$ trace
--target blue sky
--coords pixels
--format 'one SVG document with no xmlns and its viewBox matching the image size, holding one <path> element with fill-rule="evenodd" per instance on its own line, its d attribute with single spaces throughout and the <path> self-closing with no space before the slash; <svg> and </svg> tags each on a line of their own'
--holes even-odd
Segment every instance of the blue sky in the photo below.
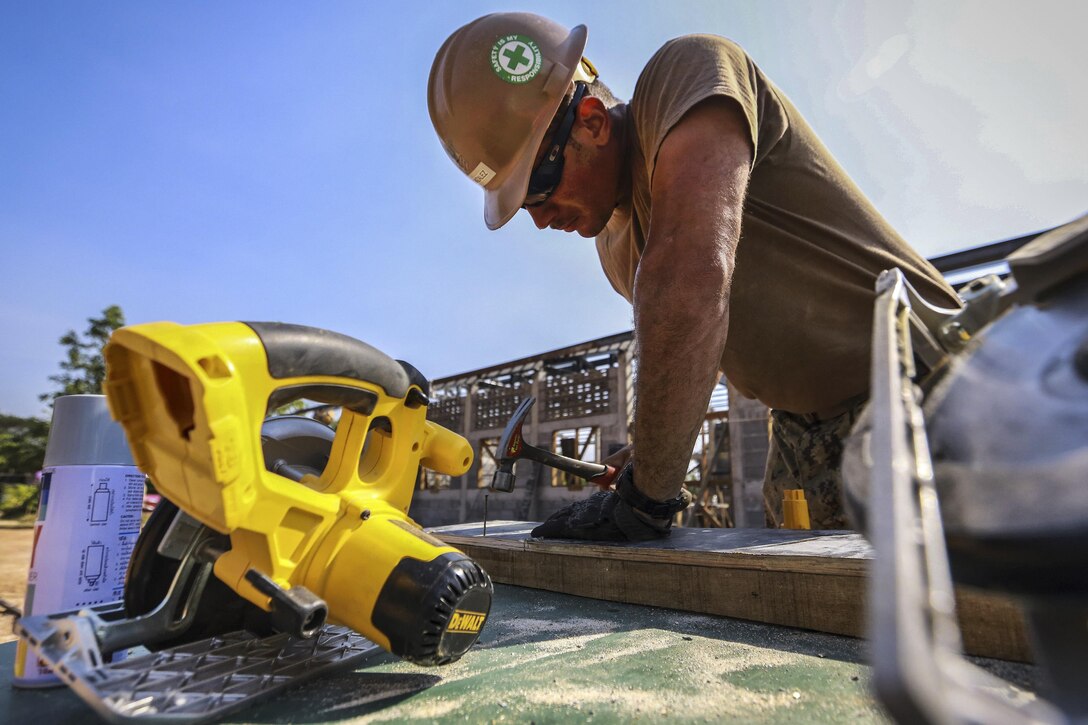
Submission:
<svg viewBox="0 0 1088 725">
<path fill-rule="evenodd" d="M 1075 2 L 687 2 L 426 3 L 329 2 L 7 2 L 0 9 L 0 316 L 0 412 L 37 416 L 62 353 L 56 339 L 112 303 L 121 305 L 130 323 L 153 321 L 280 320 L 324 327 L 358 337 L 438 378 L 630 328 L 630 310 L 601 274 L 590 239 L 537 230 L 523 214 L 497 233 L 485 231 L 479 190 L 449 163 L 428 122 L 425 88 L 433 53 L 453 29 L 485 12 L 523 8 L 589 27 L 588 54 L 620 97 L 629 97 L 641 66 L 666 39 L 690 32 L 713 32 L 736 39 L 795 103 L 882 213 L 925 254 L 932 255 L 1027 233 L 1069 220 L 1088 210 L 1088 148 L 1082 133 L 1088 112 L 1083 75 L 1088 53 L 1079 35 L 1088 23 L 1088 4 Z"/>
</svg>

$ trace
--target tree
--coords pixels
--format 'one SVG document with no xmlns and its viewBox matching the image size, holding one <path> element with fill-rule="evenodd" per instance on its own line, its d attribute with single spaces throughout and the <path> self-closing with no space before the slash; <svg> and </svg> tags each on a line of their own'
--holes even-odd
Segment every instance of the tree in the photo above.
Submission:
<svg viewBox="0 0 1088 725">
<path fill-rule="evenodd" d="M 119 306 L 111 305 L 103 310 L 100 317 L 87 318 L 88 326 L 82 337 L 74 330 L 70 330 L 58 340 L 66 349 L 66 359 L 59 363 L 63 373 L 48 378 L 60 386 L 59 390 L 39 396 L 41 400 L 51 403 L 58 396 L 76 394 L 101 394 L 106 372 L 102 351 L 113 331 L 125 325 L 124 314 Z"/>
<path fill-rule="evenodd" d="M 0 413 L 0 473 L 33 474 L 42 468 L 49 427 L 48 421 L 35 418 L 26 418 Z"/>
<path fill-rule="evenodd" d="M 0 413 L 0 518 L 18 518 L 35 512 L 39 492 L 38 487 L 29 483 L 37 471 L 41 470 L 48 436 L 49 425 L 47 421 L 34 418 L 24 418 Z"/>
</svg>

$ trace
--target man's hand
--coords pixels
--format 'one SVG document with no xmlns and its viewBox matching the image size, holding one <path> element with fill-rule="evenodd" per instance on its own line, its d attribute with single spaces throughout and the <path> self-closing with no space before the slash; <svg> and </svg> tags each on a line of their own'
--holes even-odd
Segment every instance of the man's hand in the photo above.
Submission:
<svg viewBox="0 0 1088 725">
<path fill-rule="evenodd" d="M 672 519 L 652 520 L 638 513 L 626 503 L 612 490 L 592 494 L 587 498 L 562 508 L 531 532 L 532 537 L 545 538 L 579 539 L 598 541 L 648 541 L 669 535 Z"/>
<path fill-rule="evenodd" d="M 627 464 L 616 478 L 616 490 L 597 493 L 588 498 L 563 508 L 532 531 L 532 536 L 542 538 L 567 538 L 606 541 L 645 541 L 667 536 L 675 514 L 690 505 L 692 498 L 690 492 L 682 488 L 679 496 L 672 500 L 658 501 L 648 498 L 634 487 L 634 464 Z"/>
<path fill-rule="evenodd" d="M 602 463 L 606 465 L 611 466 L 620 472 L 631 459 L 634 449 L 632 444 L 628 444 L 611 455 L 603 459 Z"/>
</svg>

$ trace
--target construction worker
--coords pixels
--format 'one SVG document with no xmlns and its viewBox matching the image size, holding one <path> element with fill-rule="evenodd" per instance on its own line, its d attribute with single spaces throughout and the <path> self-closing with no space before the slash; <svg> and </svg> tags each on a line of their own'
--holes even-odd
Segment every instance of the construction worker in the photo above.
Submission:
<svg viewBox="0 0 1088 725">
<path fill-rule="evenodd" d="M 430 118 L 450 158 L 484 190 L 484 218 L 489 229 L 498 229 L 524 207 L 537 226 L 594 237 L 602 266 L 613 288 L 633 304 L 638 363 L 631 459 L 617 478 L 616 490 L 597 494 L 557 512 L 533 532 L 535 536 L 608 540 L 644 540 L 666 535 L 675 514 L 689 503 L 682 486 L 693 446 L 720 371 L 745 396 L 759 399 L 772 409 L 772 446 L 763 493 L 769 524 L 782 525 L 782 489 L 804 488 L 814 528 L 845 528 L 839 469 L 842 442 L 867 398 L 874 285 L 880 271 L 898 266 L 930 303 L 957 307 L 957 297 L 941 276 L 890 227 L 837 163 L 793 105 L 736 43 L 712 35 L 685 36 L 668 42 L 647 62 L 628 104 L 617 101 L 584 55 L 586 27 L 567 29 L 540 15 L 501 12 L 480 18 L 455 31 L 436 54 L 428 85 Z"/>
</svg>

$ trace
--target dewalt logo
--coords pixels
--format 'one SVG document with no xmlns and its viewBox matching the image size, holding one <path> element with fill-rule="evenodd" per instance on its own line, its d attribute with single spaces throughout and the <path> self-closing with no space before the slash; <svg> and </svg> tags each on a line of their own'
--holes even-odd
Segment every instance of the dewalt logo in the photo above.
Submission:
<svg viewBox="0 0 1088 725">
<path fill-rule="evenodd" d="M 447 632 L 477 634 L 483 625 L 486 618 L 486 613 L 475 612 L 464 610 L 455 610 L 447 628 Z"/>
</svg>

